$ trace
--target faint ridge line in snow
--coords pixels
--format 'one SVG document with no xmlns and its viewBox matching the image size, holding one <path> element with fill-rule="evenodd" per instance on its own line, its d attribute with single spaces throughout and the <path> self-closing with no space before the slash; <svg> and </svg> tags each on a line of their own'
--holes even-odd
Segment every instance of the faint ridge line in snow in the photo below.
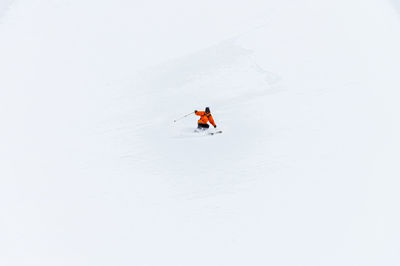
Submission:
<svg viewBox="0 0 400 266">
<path fill-rule="evenodd" d="M 262 68 L 256 61 L 252 55 L 252 51 L 244 48 L 237 44 L 235 38 L 224 41 L 217 45 L 200 51 L 190 55 L 141 71 L 139 75 L 141 86 L 147 89 L 148 93 L 160 92 L 180 93 L 184 94 L 191 93 L 195 87 L 198 90 L 212 90 L 214 95 L 221 92 L 225 98 L 227 95 L 223 93 L 226 89 L 230 89 L 230 95 L 244 94 L 252 88 L 252 92 L 269 89 L 281 79 L 275 74 Z"/>
<path fill-rule="evenodd" d="M 249 59 L 253 62 L 253 67 L 259 72 L 265 75 L 266 77 L 266 79 L 270 85 L 271 85 L 275 84 L 281 80 L 281 78 L 276 74 L 272 72 L 266 70 L 259 65 L 256 61 L 253 55 L 249 55 Z"/>
</svg>

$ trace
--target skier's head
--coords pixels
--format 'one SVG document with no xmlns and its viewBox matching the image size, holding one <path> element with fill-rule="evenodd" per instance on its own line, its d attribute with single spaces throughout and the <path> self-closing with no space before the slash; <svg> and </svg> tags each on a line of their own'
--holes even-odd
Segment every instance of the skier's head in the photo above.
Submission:
<svg viewBox="0 0 400 266">
<path fill-rule="evenodd" d="M 208 107 L 205 108 L 205 113 L 210 113 L 210 108 Z"/>
</svg>

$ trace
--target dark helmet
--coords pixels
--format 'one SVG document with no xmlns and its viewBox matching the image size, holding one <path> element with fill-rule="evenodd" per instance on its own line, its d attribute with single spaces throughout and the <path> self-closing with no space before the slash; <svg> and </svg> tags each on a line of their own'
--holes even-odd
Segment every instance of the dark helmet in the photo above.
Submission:
<svg viewBox="0 0 400 266">
<path fill-rule="evenodd" d="M 208 107 L 206 107 L 205 110 L 206 113 L 210 113 L 210 108 Z"/>
</svg>

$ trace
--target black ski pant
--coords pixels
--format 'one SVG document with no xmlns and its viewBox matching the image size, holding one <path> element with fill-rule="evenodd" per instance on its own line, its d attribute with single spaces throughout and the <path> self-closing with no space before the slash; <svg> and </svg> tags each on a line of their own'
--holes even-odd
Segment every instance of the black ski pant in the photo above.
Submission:
<svg viewBox="0 0 400 266">
<path fill-rule="evenodd" d="M 198 129 L 208 129 L 209 127 L 209 125 L 207 124 L 202 123 L 198 123 Z"/>
</svg>

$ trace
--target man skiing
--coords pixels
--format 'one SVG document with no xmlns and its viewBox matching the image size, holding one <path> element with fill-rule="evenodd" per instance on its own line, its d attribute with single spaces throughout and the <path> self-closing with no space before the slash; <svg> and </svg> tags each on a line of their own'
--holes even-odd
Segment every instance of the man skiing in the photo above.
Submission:
<svg viewBox="0 0 400 266">
<path fill-rule="evenodd" d="M 212 116 L 210 112 L 210 108 L 206 106 L 205 111 L 199 111 L 195 110 L 194 113 L 199 116 L 200 116 L 200 119 L 198 121 L 198 129 L 200 129 L 204 130 L 209 128 L 208 122 L 210 122 L 216 129 L 216 125 Z"/>
</svg>

